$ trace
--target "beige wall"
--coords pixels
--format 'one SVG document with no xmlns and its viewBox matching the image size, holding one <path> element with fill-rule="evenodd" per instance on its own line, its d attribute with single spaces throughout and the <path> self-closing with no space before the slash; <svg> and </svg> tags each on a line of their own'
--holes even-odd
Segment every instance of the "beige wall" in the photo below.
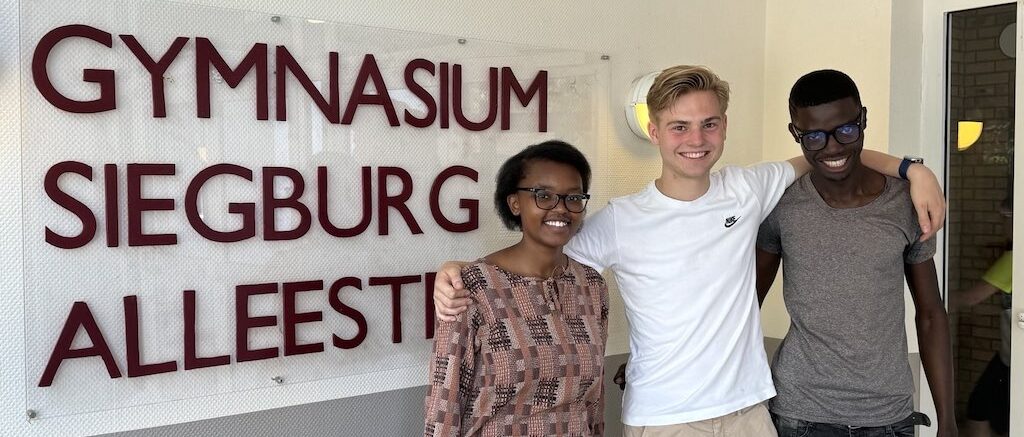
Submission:
<svg viewBox="0 0 1024 437">
<path fill-rule="evenodd" d="M 787 101 L 790 88 L 797 78 L 813 70 L 829 68 L 846 72 L 858 83 L 863 103 L 869 109 L 865 145 L 870 149 L 889 151 L 890 47 L 892 4 L 886 0 L 875 0 L 854 2 L 835 0 L 768 0 L 765 13 L 765 51 L 763 160 L 780 160 L 799 155 L 802 151 L 785 129 L 789 121 Z M 765 303 L 762 313 L 762 322 L 766 337 L 782 338 L 790 325 L 782 300 L 781 274 L 778 280 Z M 912 341 L 911 351 L 916 353 L 916 341 Z"/>
</svg>

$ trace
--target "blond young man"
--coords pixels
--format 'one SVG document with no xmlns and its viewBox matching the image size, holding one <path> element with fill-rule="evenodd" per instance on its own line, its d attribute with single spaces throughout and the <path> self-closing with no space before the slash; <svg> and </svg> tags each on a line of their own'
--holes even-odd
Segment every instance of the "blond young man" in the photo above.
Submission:
<svg viewBox="0 0 1024 437">
<path fill-rule="evenodd" d="M 764 401 L 776 395 L 763 346 L 755 284 L 754 246 L 759 226 L 792 182 L 811 169 L 804 157 L 746 167 L 727 166 L 715 172 L 711 170 L 722 154 L 727 131 L 728 84 L 706 67 L 682 65 L 666 69 L 656 79 L 646 99 L 652 115 L 648 130 L 653 143 L 658 146 L 662 160 L 662 175 L 638 193 L 612 200 L 605 208 L 590 217 L 580 233 L 565 247 L 566 255 L 599 271 L 611 268 L 618 283 L 630 325 L 630 357 L 622 413 L 626 436 L 708 436 L 719 435 L 776 436 Z M 943 195 L 932 172 L 916 164 L 909 169 L 924 236 L 930 238 L 941 225 L 944 212 Z M 444 321 L 465 310 L 467 304 L 459 277 L 459 263 L 445 263 L 437 277 L 434 294 L 438 317 Z M 897 176 L 900 160 L 877 152 L 864 151 L 864 164 L 886 174 Z"/>
</svg>

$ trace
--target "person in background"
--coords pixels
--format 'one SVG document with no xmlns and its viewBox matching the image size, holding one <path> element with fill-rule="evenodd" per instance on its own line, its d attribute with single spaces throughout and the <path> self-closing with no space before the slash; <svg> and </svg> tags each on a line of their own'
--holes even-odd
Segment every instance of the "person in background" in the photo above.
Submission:
<svg viewBox="0 0 1024 437">
<path fill-rule="evenodd" d="M 429 373 L 430 381 L 425 402 L 425 436 L 602 436 L 604 432 L 604 354 L 607 335 L 608 300 L 606 283 L 600 274 L 563 253 L 563 247 L 583 224 L 591 173 L 587 160 L 575 147 L 557 140 L 530 146 L 507 160 L 499 170 L 494 201 L 500 217 L 509 229 L 522 231 L 521 241 L 464 266 L 459 274 L 474 305 L 453 320 L 441 322 L 436 335 Z"/>
<path fill-rule="evenodd" d="M 984 301 L 994 294 L 998 294 L 1001 306 L 1000 319 L 1000 330 L 1001 338 L 1000 349 L 991 360 L 976 383 L 970 395 L 967 408 L 967 437 L 988 437 L 994 435 L 1006 435 L 1009 429 L 1010 397 L 1010 340 L 1012 321 L 1012 238 L 1008 238 L 1002 254 L 974 286 L 953 295 L 954 308 L 963 309 Z M 1012 221 L 1012 192 L 1001 204 L 1000 213 L 1007 222 Z M 1006 223 L 1006 228 L 1012 232 L 1012 223 Z"/>
</svg>

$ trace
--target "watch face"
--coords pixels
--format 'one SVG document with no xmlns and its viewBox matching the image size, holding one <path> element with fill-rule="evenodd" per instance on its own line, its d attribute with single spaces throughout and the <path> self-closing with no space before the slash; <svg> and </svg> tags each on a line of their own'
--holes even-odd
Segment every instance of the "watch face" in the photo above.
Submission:
<svg viewBox="0 0 1024 437">
<path fill-rule="evenodd" d="M 903 157 L 905 158 L 904 159 L 913 163 L 924 163 L 924 159 L 921 157 L 907 155 Z"/>
</svg>

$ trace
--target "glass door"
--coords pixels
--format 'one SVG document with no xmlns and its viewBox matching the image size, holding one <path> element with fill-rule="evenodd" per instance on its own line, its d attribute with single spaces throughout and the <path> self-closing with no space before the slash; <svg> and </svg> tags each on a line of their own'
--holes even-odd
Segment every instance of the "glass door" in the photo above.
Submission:
<svg viewBox="0 0 1024 437">
<path fill-rule="evenodd" d="M 947 121 L 946 167 L 948 210 L 945 282 L 953 343 L 957 422 L 962 436 L 1020 435 L 1020 424 L 1015 425 L 1016 433 L 1010 435 L 1011 399 L 1011 336 L 1017 328 L 1013 308 L 1012 269 L 1015 126 L 1016 112 L 1016 50 L 1018 45 L 1017 4 L 1012 3 L 950 12 L 947 16 Z"/>
</svg>

